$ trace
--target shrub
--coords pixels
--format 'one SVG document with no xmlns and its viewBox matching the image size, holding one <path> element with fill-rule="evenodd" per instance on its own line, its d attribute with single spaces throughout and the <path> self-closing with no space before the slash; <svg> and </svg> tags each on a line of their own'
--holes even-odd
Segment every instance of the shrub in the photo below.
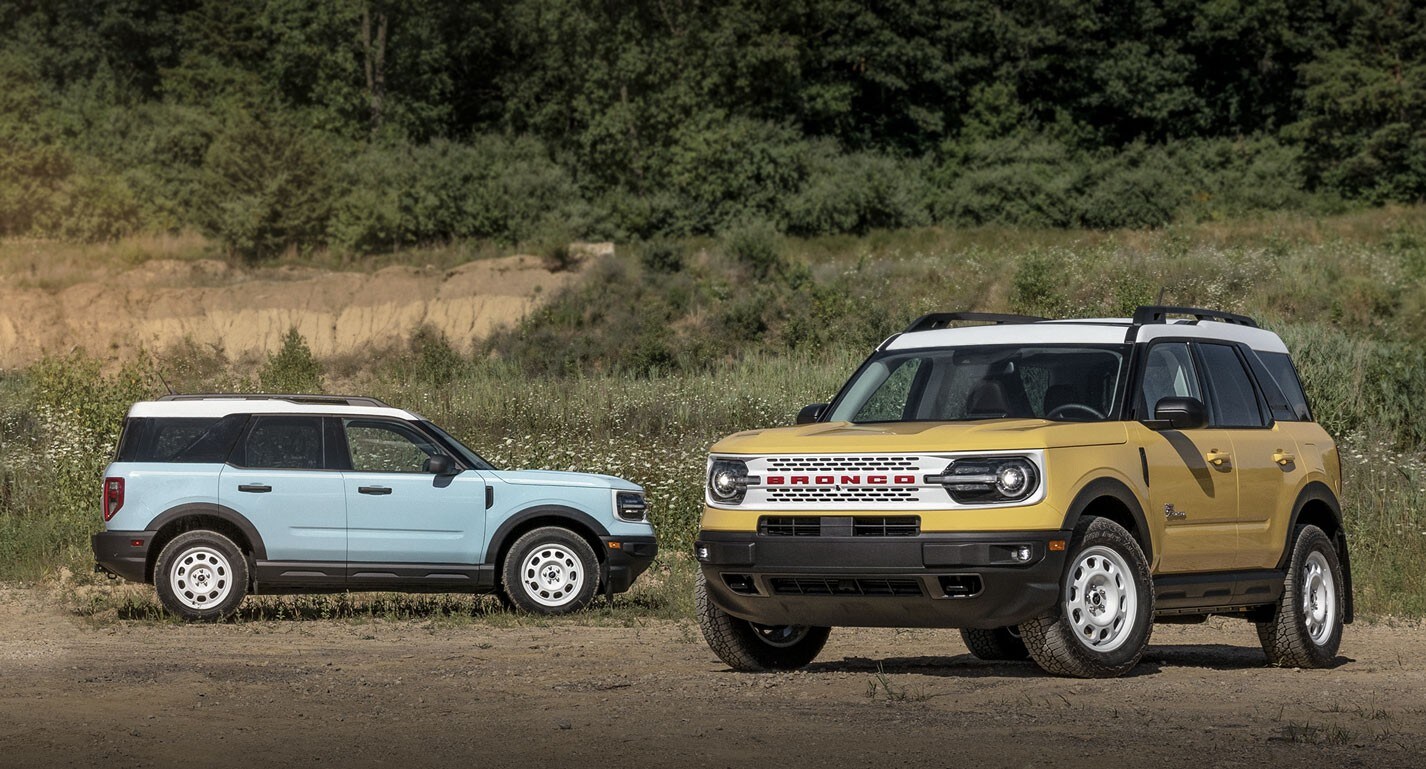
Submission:
<svg viewBox="0 0 1426 769">
<path fill-rule="evenodd" d="M 796 195 L 787 200 L 785 217 L 789 233 L 804 235 L 853 233 L 863 234 L 872 229 L 890 229 L 924 225 L 930 222 L 928 203 L 930 191 L 922 163 L 874 153 L 840 154 L 832 142 L 821 142 L 813 157 L 808 178 Z"/>
<path fill-rule="evenodd" d="M 281 348 L 270 356 L 259 372 L 258 381 L 262 391 L 270 393 L 322 393 L 322 368 L 313 355 L 305 339 L 294 326 L 283 337 Z"/>
<path fill-rule="evenodd" d="M 722 249 L 738 263 L 750 271 L 755 278 L 764 279 L 779 272 L 783 266 L 779 233 L 773 225 L 763 219 L 738 223 L 732 226 L 722 234 Z"/>
</svg>

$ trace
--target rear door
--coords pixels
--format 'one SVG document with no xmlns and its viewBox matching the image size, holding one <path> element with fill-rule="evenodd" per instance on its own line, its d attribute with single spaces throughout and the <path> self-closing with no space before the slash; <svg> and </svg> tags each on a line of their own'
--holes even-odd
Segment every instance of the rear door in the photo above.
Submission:
<svg viewBox="0 0 1426 769">
<path fill-rule="evenodd" d="M 327 469 L 328 442 L 321 416 L 261 415 L 253 417 L 219 476 L 219 503 L 245 516 L 261 534 L 272 569 L 259 569 L 259 578 L 289 579 L 312 585 L 342 585 L 347 557 L 346 504 L 341 471 Z"/>
<path fill-rule="evenodd" d="M 436 476 L 425 468 L 427 458 L 448 453 L 437 442 L 414 425 L 400 420 L 362 417 L 340 419 L 350 462 L 344 481 L 348 512 L 350 573 L 354 578 L 366 574 L 373 578 L 408 577 L 419 579 L 425 575 L 394 569 L 371 569 L 372 564 L 477 564 L 483 555 L 486 481 L 476 470 L 464 469 L 457 474 Z"/>
<path fill-rule="evenodd" d="M 1231 570 L 1236 557 L 1238 492 L 1231 433 L 1211 425 L 1206 428 L 1187 430 L 1141 430 L 1148 474 L 1150 506 L 1147 515 L 1162 515 L 1165 525 L 1157 572 L 1167 573 Z M 1166 340 L 1151 343 L 1145 352 L 1137 412 L 1147 418 L 1159 400 L 1168 397 L 1191 397 L 1208 401 L 1193 351 L 1188 342 Z"/>
</svg>

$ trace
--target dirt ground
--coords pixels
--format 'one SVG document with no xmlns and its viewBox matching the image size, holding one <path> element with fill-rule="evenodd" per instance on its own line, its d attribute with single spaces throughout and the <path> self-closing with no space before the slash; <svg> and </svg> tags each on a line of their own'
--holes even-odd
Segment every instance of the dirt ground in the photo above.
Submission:
<svg viewBox="0 0 1426 769">
<path fill-rule="evenodd" d="M 690 623 L 632 619 L 621 627 L 570 619 L 546 625 L 520 621 L 288 621 L 199 626 L 137 621 L 100 623 L 66 613 L 39 591 L 0 586 L 0 767 L 442 766 L 645 767 L 689 766 L 950 767 L 971 766 L 1420 767 L 1426 759 L 1426 627 L 1363 623 L 1348 628 L 1339 668 L 1319 671 L 1267 668 L 1249 625 L 1218 620 L 1202 626 L 1158 626 L 1144 663 L 1128 678 L 1084 681 L 1048 677 L 1031 664 L 988 664 L 969 657 L 954 631 L 836 630 L 820 659 L 804 672 L 766 675 L 734 674 L 716 660 Z"/>
</svg>

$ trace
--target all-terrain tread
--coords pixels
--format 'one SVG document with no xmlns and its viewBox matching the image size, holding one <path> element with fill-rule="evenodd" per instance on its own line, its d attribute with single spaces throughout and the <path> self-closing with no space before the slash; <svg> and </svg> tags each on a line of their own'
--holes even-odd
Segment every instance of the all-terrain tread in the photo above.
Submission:
<svg viewBox="0 0 1426 769">
<path fill-rule="evenodd" d="M 748 622 L 730 615 L 718 608 L 709 598 L 705 578 L 700 574 L 697 579 L 695 590 L 695 606 L 700 628 L 710 648 L 725 663 L 737 672 L 761 672 L 799 669 L 813 661 L 825 645 L 830 633 L 830 627 L 812 627 L 801 641 L 791 647 L 776 647 L 768 645 L 759 639 Z"/>
<path fill-rule="evenodd" d="M 1077 553 L 1089 545 L 1102 544 L 1110 546 L 1124 554 L 1135 572 L 1136 586 L 1139 590 L 1139 612 L 1136 621 L 1141 627 L 1133 632 L 1142 632 L 1142 639 L 1136 642 L 1132 639 L 1115 652 L 1126 651 L 1131 653 L 1104 655 L 1090 652 L 1077 640 L 1065 619 L 1063 603 L 1059 601 L 1052 611 L 1020 625 L 1021 634 L 1030 655 L 1043 669 L 1052 674 L 1080 678 L 1108 678 L 1123 675 L 1137 664 L 1147 646 L 1152 631 L 1154 610 L 1154 594 L 1149 564 L 1137 542 L 1125 529 L 1109 519 L 1086 516 L 1076 526 L 1069 551 L 1071 564 Z"/>
<path fill-rule="evenodd" d="M 981 629 L 977 628 L 964 628 L 960 631 L 963 642 L 972 655 L 979 659 L 987 661 L 1024 661 L 1031 657 L 1023 639 L 1011 632 L 1010 628 Z"/>
<path fill-rule="evenodd" d="M 1282 592 L 1273 620 L 1255 623 L 1260 641 L 1270 664 L 1281 667 L 1318 668 L 1331 666 L 1340 646 L 1345 598 L 1345 585 L 1338 557 L 1330 538 L 1317 526 L 1301 525 L 1294 532 L 1294 543 Z M 1336 596 L 1336 625 L 1326 644 L 1320 647 L 1310 639 L 1301 610 L 1299 590 L 1304 562 L 1311 550 L 1319 550 L 1324 554 L 1333 573 Z"/>
</svg>

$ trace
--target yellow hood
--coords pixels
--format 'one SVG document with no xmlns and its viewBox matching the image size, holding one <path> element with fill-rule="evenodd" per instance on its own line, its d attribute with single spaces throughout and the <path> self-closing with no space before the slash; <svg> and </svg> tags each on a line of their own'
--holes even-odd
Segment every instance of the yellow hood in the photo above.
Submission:
<svg viewBox="0 0 1426 769">
<path fill-rule="evenodd" d="M 969 422 L 920 422 L 857 424 L 846 422 L 819 423 L 792 427 L 745 431 L 728 436 L 714 445 L 710 451 L 715 454 L 743 454 L 752 455 L 822 453 L 993 451 L 1027 449 L 1042 449 L 1119 444 L 1127 442 L 1127 430 L 1122 422 L 1081 423 L 1052 421 L 1040 419 L 1001 419 Z"/>
</svg>

